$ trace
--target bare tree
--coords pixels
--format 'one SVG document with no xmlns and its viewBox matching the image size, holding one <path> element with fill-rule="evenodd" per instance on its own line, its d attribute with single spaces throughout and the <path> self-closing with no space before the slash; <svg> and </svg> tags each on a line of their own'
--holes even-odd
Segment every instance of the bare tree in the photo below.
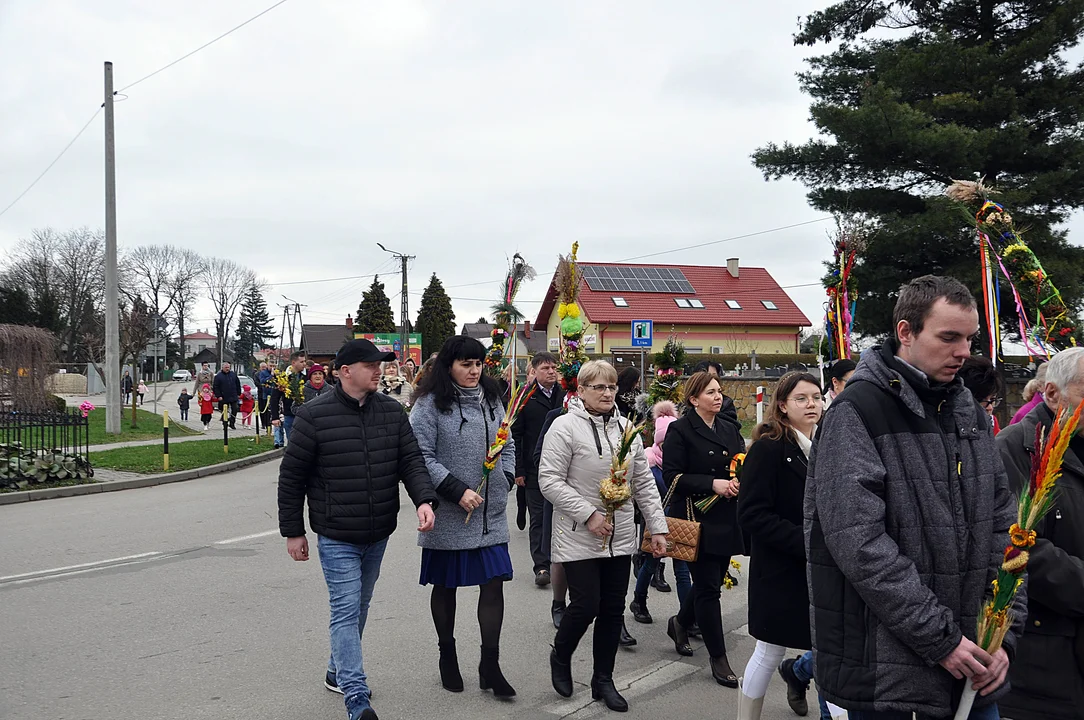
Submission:
<svg viewBox="0 0 1084 720">
<path fill-rule="evenodd" d="M 169 245 L 149 245 L 135 248 L 126 254 L 123 267 L 125 273 L 129 275 L 131 283 L 145 300 L 151 313 L 164 320 L 173 302 L 170 280 L 174 273 L 177 261 L 178 249 Z"/>
<path fill-rule="evenodd" d="M 220 365 L 224 358 L 224 351 L 227 345 L 227 339 L 238 309 L 247 291 L 253 286 L 260 287 L 255 272 L 233 261 L 219 258 L 209 258 L 206 264 L 207 285 L 211 302 L 215 312 L 215 323 L 217 339 L 217 353 Z"/>
<path fill-rule="evenodd" d="M 167 293 L 171 299 L 172 318 L 177 327 L 182 366 L 185 359 L 185 323 L 192 313 L 203 288 L 197 281 L 204 273 L 207 261 L 200 255 L 191 249 L 178 249 L 173 269 L 166 282 Z"/>
<path fill-rule="evenodd" d="M 34 229 L 30 238 L 21 240 L 7 260 L 5 272 L 8 279 L 25 288 L 33 301 L 40 320 L 60 333 L 65 362 L 73 362 L 81 353 L 81 327 L 101 308 L 104 292 L 104 236 L 101 230 L 93 231 L 85 227 L 58 232 L 50 228 Z"/>
</svg>

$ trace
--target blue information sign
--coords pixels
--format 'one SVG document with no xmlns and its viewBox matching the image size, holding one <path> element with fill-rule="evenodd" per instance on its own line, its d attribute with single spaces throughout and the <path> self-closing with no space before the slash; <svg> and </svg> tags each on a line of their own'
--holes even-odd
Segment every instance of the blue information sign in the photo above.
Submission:
<svg viewBox="0 0 1084 720">
<path fill-rule="evenodd" d="M 633 347 L 646 347 L 650 348 L 652 346 L 653 320 L 633 320 L 631 323 L 631 343 Z"/>
</svg>

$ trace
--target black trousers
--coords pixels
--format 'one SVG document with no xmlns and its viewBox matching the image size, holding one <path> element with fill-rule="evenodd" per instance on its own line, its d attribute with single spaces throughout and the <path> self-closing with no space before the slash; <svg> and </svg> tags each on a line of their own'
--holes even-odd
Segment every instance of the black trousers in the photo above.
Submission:
<svg viewBox="0 0 1084 720">
<path fill-rule="evenodd" d="M 705 646 L 712 657 L 722 657 L 726 655 L 722 626 L 720 600 L 722 583 L 730 562 L 730 557 L 707 554 L 701 552 L 697 561 L 688 563 L 693 581 L 693 590 L 685 596 L 677 617 L 679 623 L 686 628 L 695 623 L 699 625 Z"/>
<path fill-rule="evenodd" d="M 219 406 L 220 415 L 223 407 L 229 407 L 229 412 L 228 421 L 231 428 L 235 428 L 235 423 L 239 408 L 239 401 L 230 401 L 220 400 Z"/>
<path fill-rule="evenodd" d="M 534 566 L 534 573 L 544 569 L 548 571 L 550 563 L 548 550 L 544 551 L 543 544 L 543 516 L 545 499 L 536 481 L 533 485 L 529 482 L 524 488 L 526 496 L 529 518 L 529 538 L 530 550 Z"/>
<path fill-rule="evenodd" d="M 554 646 L 558 658 L 565 662 L 569 661 L 590 624 L 594 622 L 593 650 L 594 676 L 612 676 L 622 625 L 625 601 L 630 577 L 631 556 L 618 556 L 563 563 L 568 584 L 570 601 L 557 633 Z"/>
</svg>

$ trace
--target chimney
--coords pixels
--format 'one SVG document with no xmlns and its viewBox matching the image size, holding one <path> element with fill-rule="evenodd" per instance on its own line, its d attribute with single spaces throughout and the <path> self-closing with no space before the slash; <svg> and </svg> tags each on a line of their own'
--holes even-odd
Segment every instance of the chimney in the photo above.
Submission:
<svg viewBox="0 0 1084 720">
<path fill-rule="evenodd" d="M 524 338 L 531 338 L 531 322 L 526 319 L 523 323 L 523 328 Z"/>
<path fill-rule="evenodd" d="M 346 321 L 346 329 L 348 330 L 352 330 L 353 328 L 353 319 L 351 316 L 347 316 Z"/>
<path fill-rule="evenodd" d="M 727 261 L 727 269 L 730 275 L 735 279 L 739 278 L 739 262 L 738 258 L 728 258 Z"/>
</svg>

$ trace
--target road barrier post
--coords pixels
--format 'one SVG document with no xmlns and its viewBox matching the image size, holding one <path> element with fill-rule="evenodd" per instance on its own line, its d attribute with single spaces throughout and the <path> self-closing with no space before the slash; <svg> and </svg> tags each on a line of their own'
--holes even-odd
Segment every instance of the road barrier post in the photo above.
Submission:
<svg viewBox="0 0 1084 720">
<path fill-rule="evenodd" d="M 757 386 L 756 391 L 756 414 L 757 424 L 759 425 L 763 423 L 764 409 L 764 386 Z"/>
<path fill-rule="evenodd" d="M 163 471 L 169 471 L 169 419 L 168 410 L 163 410 Z"/>
</svg>

